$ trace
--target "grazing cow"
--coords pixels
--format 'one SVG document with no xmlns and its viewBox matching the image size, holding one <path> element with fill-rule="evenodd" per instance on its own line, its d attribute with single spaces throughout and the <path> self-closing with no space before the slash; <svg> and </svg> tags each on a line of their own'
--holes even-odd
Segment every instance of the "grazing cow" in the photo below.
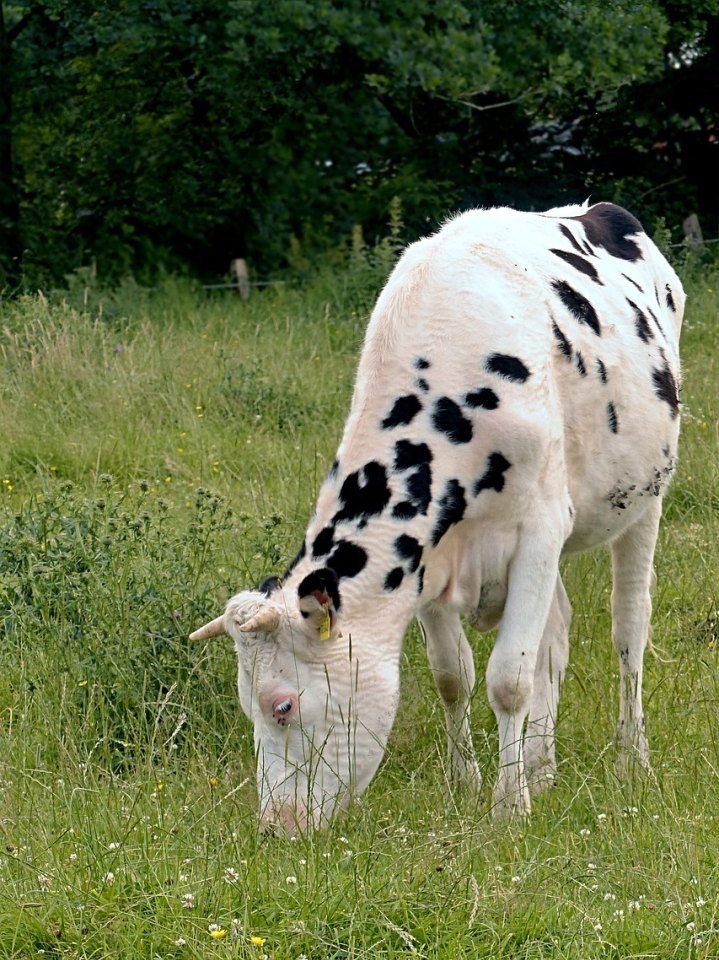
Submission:
<svg viewBox="0 0 719 960">
<path fill-rule="evenodd" d="M 231 598 L 223 615 L 192 634 L 197 640 L 228 633 L 237 644 L 240 704 L 254 725 L 262 824 L 287 830 L 319 825 L 368 785 L 382 758 L 398 704 L 400 653 L 406 627 L 416 615 L 424 632 L 431 667 L 445 708 L 452 777 L 478 787 L 480 777 L 470 737 L 469 702 L 476 674 L 460 615 L 482 631 L 500 626 L 485 676 L 499 731 L 499 773 L 492 800 L 497 813 L 529 813 L 529 795 L 550 783 L 555 773 L 554 729 L 560 686 L 566 670 L 571 609 L 558 569 L 561 555 L 610 543 L 613 563 L 612 630 L 620 667 L 619 747 L 624 761 L 649 762 L 641 695 L 643 654 L 650 622 L 650 586 L 662 498 L 675 468 L 679 427 L 679 335 L 685 297 L 678 277 L 630 213 L 608 202 L 532 213 L 504 209 L 470 210 L 406 250 L 380 295 L 369 323 L 344 436 L 299 553 L 285 576 Z"/>
</svg>

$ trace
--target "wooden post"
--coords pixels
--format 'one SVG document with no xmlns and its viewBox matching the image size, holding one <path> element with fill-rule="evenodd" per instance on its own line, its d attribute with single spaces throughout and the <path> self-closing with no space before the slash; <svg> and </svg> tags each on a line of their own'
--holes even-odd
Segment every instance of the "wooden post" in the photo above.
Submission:
<svg viewBox="0 0 719 960">
<path fill-rule="evenodd" d="M 250 288 L 247 265 L 245 259 L 238 258 L 231 261 L 230 269 L 234 276 L 237 284 L 237 288 L 240 295 L 243 300 L 247 300 L 250 292 Z"/>
<path fill-rule="evenodd" d="M 683 221 L 683 231 L 686 244 L 691 248 L 701 247 L 704 243 L 702 231 L 696 214 L 692 214 Z"/>
</svg>

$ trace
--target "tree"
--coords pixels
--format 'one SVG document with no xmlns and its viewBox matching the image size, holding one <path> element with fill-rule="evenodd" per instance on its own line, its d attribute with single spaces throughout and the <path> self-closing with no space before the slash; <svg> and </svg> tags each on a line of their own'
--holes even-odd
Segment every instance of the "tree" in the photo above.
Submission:
<svg viewBox="0 0 719 960">
<path fill-rule="evenodd" d="M 3 85 L 4 96 L 14 96 L 14 111 L 0 112 L 0 151 L 13 135 L 14 154 L 0 153 L 4 220 L 22 231 L 25 275 L 49 270 L 55 278 L 93 257 L 103 274 L 187 264 L 197 272 L 220 272 L 233 256 L 247 256 L 262 272 L 283 266 L 292 236 L 299 237 L 308 256 L 336 243 L 359 222 L 370 235 L 381 230 L 391 197 L 400 196 L 410 236 L 425 231 L 452 210 L 474 204 L 509 203 L 535 208 L 592 193 L 629 203 L 650 216 L 659 208 L 683 213 L 670 181 L 681 182 L 681 194 L 710 209 L 716 195 L 708 171 L 714 152 L 699 162 L 701 133 L 711 122 L 711 57 L 717 55 L 715 0 L 636 0 L 631 5 L 607 0 L 396 0 L 391 6 L 382 0 L 183 0 L 42 0 L 4 4 L 13 36 L 11 81 Z M 652 145 L 666 140 L 669 165 Z M 687 84 L 692 85 L 691 108 L 681 102 Z"/>
</svg>

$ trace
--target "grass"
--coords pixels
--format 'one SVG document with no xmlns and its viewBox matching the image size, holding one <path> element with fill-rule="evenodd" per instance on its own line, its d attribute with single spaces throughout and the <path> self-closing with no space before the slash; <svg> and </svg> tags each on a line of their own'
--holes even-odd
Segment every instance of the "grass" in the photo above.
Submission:
<svg viewBox="0 0 719 960">
<path fill-rule="evenodd" d="M 360 803 L 328 832 L 295 841 L 262 842 L 257 834 L 251 731 L 236 702 L 234 654 L 228 640 L 192 647 L 186 636 L 233 591 L 281 568 L 296 549 L 340 435 L 376 271 L 360 267 L 303 287 L 275 287 L 243 303 L 172 281 L 153 293 L 128 284 L 109 295 L 77 283 L 65 295 L 31 297 L 3 306 L 0 477 L 0 613 L 3 623 L 0 674 L 0 957 L 167 958 L 497 958 L 714 957 L 719 951 L 719 678 L 717 668 L 719 478 L 719 273 L 710 267 L 685 269 L 690 300 L 684 339 L 684 420 L 681 465 L 667 502 L 658 555 L 653 655 L 647 657 L 646 704 L 655 776 L 626 788 L 613 774 L 618 670 L 609 639 L 607 557 L 582 556 L 566 570 L 574 612 L 571 659 L 558 726 L 560 781 L 525 823 L 500 825 L 447 794 L 443 719 L 417 632 L 410 629 L 403 656 L 403 700 L 384 765 Z M 495 766 L 495 723 L 480 682 L 472 719 L 480 760 L 489 779 Z M 475 637 L 478 676 L 486 665 L 490 641 Z"/>
</svg>

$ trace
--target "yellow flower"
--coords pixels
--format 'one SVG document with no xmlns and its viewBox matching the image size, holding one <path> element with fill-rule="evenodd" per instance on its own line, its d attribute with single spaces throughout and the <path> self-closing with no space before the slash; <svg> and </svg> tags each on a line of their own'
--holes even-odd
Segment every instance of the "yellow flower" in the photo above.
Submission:
<svg viewBox="0 0 719 960">
<path fill-rule="evenodd" d="M 218 779 L 214 776 L 210 776 L 209 779 L 209 783 L 211 787 L 216 787 L 218 783 Z"/>
<path fill-rule="evenodd" d="M 253 945 L 258 946 L 263 946 L 266 941 L 266 938 L 258 936 L 251 936 L 250 941 Z"/>
<path fill-rule="evenodd" d="M 227 935 L 227 931 L 224 929 L 214 929 L 210 931 L 210 936 L 214 939 L 222 939 Z"/>
</svg>

